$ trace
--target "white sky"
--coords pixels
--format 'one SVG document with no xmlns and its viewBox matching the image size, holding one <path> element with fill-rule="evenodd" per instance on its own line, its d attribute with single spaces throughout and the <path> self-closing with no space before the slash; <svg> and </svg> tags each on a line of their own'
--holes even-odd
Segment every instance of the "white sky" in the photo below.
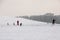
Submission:
<svg viewBox="0 0 60 40">
<path fill-rule="evenodd" d="M 59 15 L 60 13 L 60 0 L 0 0 L 0 16 L 16 16 L 29 15 L 39 15 L 49 12 Z"/>
</svg>

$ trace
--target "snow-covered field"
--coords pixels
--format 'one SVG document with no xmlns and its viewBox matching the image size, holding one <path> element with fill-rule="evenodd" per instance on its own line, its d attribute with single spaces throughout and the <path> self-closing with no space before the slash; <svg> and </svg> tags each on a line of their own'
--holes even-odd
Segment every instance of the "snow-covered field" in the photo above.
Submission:
<svg viewBox="0 0 60 40">
<path fill-rule="evenodd" d="M 5 18 L 1 19 L 0 24 L 0 40 L 60 40 L 60 25 L 58 24 L 53 25 L 48 23 L 40 22 L 30 20 L 21 18 L 15 18 L 17 19 L 13 18 L 6 18 L 4 19 Z M 16 25 L 16 20 L 21 20 L 19 21 L 23 23 L 23 25 L 21 26 L 13 25 L 13 23 L 14 21 Z M 6 24 L 6 22 L 9 22 L 9 25 Z M 3 20 L 4 20 L 4 21 L 3 22 Z M 1 22 L 2 22 L 2 23 L 1 24 Z"/>
</svg>

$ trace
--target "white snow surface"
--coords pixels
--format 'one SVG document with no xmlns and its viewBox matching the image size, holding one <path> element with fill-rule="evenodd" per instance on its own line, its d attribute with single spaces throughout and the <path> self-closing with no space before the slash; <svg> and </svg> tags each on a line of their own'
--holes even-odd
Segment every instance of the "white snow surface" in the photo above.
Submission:
<svg viewBox="0 0 60 40">
<path fill-rule="evenodd" d="M 1 17 L 0 20 L 0 40 L 60 40 L 60 24 L 57 24 L 53 25 L 49 23 L 39 22 L 26 19 L 20 18 L 16 18 L 12 17 L 14 18 L 8 17 L 10 18 Z M 15 22 L 15 25 L 17 20 L 20 20 L 18 21 L 22 22 L 23 25 L 21 26 L 14 25 L 11 23 Z M 9 25 L 5 24 L 8 22 L 9 22 Z"/>
</svg>

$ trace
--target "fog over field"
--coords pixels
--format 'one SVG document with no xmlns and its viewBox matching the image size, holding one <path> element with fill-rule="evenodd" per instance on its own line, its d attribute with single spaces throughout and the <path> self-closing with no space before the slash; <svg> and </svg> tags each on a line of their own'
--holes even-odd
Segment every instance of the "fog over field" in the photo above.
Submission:
<svg viewBox="0 0 60 40">
<path fill-rule="evenodd" d="M 60 40 L 60 0 L 0 0 L 0 40 Z M 55 19 L 55 24 L 52 24 L 52 20 Z"/>
<path fill-rule="evenodd" d="M 34 15 L 42 15 L 49 12 L 54 13 L 56 15 L 60 15 L 60 0 L 0 0 L 0 16 L 20 16 L 29 15 L 27 16 Z"/>
</svg>

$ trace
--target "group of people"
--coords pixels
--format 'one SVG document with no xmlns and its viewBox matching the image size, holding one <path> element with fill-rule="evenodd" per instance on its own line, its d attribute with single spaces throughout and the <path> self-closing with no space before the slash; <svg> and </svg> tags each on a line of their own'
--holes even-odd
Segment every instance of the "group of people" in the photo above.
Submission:
<svg viewBox="0 0 60 40">
<path fill-rule="evenodd" d="M 17 25 L 20 26 L 18 25 L 22 26 L 22 23 L 19 23 L 19 21 L 17 21 Z"/>
<path fill-rule="evenodd" d="M 56 22 L 56 20 L 54 18 L 52 21 L 52 24 L 55 24 Z M 17 25 L 23 26 L 22 25 L 22 23 L 19 23 L 19 21 L 17 21 Z"/>
<path fill-rule="evenodd" d="M 19 23 L 19 21 L 17 21 L 17 25 L 20 26 L 22 26 L 22 23 Z M 52 24 L 55 24 L 56 20 L 54 18 L 52 21 Z M 9 23 L 6 24 L 9 25 Z M 15 25 L 15 23 L 12 24 Z"/>
<path fill-rule="evenodd" d="M 13 23 L 13 25 L 22 26 L 22 22 L 21 24 L 18 20 L 16 23 L 18 24 Z M 7 21 L 7 25 L 11 25 L 8 23 Z"/>
<path fill-rule="evenodd" d="M 55 24 L 56 20 L 54 18 L 52 21 L 52 24 Z M 19 21 L 17 21 L 17 25 L 23 26 L 22 25 L 22 23 L 19 24 Z"/>
</svg>

